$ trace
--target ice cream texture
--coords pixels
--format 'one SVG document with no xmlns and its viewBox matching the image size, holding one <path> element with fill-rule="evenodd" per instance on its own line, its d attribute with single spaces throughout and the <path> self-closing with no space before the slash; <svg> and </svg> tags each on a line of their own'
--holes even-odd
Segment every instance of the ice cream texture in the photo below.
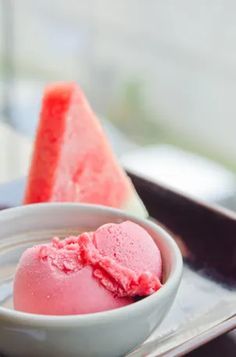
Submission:
<svg viewBox="0 0 236 357">
<path fill-rule="evenodd" d="M 94 232 L 86 232 L 76 236 L 71 236 L 61 240 L 55 236 L 50 243 L 35 246 L 26 250 L 23 254 L 18 265 L 14 281 L 14 306 L 16 310 L 38 314 L 57 315 L 66 315 L 90 313 L 108 310 L 128 305 L 136 301 L 137 297 L 144 297 L 155 292 L 161 287 L 162 263 L 160 251 L 150 235 L 140 226 L 130 221 L 126 221 L 119 224 L 110 223 L 102 226 Z"/>
</svg>

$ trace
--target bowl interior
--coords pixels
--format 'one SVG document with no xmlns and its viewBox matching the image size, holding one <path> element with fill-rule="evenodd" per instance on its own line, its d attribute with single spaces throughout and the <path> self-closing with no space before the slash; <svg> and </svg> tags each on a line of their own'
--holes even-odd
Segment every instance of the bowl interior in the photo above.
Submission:
<svg viewBox="0 0 236 357">
<path fill-rule="evenodd" d="M 158 245 L 161 251 L 163 262 L 163 283 L 167 280 L 174 270 L 176 263 L 177 265 L 176 257 L 172 249 L 170 249 L 170 241 L 163 239 L 163 234 L 166 234 L 162 229 L 152 225 L 146 221 L 135 218 L 120 211 L 93 205 L 65 204 L 44 204 L 40 205 L 26 206 L 0 212 L 0 306 L 13 309 L 12 300 L 13 280 L 17 264 L 21 255 L 25 249 L 36 244 L 40 244 L 47 241 L 54 236 L 58 236 L 62 238 L 71 234 L 77 234 L 83 231 L 89 231 L 94 230 L 103 224 L 111 222 L 118 223 L 128 219 L 133 221 L 143 226 L 151 235 Z"/>
</svg>

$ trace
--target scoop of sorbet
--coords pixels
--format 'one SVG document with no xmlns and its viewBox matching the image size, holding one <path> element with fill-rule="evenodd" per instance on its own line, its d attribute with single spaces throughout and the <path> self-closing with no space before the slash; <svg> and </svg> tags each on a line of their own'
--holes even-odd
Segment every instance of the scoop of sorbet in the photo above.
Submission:
<svg viewBox="0 0 236 357">
<path fill-rule="evenodd" d="M 103 311 L 120 307 L 133 303 L 137 297 L 143 297 L 151 294 L 158 290 L 161 286 L 162 265 L 160 251 L 150 235 L 141 226 L 129 221 L 118 224 L 107 224 L 101 227 L 96 231 L 66 238 L 62 240 L 55 238 L 48 244 L 39 245 L 28 249 L 24 252 L 18 265 L 14 281 L 14 306 L 16 310 L 38 314 L 61 315 L 82 314 Z"/>
</svg>

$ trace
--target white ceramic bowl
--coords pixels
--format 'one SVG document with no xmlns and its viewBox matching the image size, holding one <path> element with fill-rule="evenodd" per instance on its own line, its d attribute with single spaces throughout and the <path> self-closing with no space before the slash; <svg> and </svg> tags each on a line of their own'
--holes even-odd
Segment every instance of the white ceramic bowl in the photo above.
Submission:
<svg viewBox="0 0 236 357">
<path fill-rule="evenodd" d="M 38 204 L 9 209 L 0 212 L 0 294 L 5 296 L 0 303 L 0 352 L 9 356 L 45 356 L 67 357 L 74 356 L 110 356 L 122 356 L 144 341 L 160 323 L 168 311 L 175 297 L 180 282 L 182 270 L 182 258 L 176 244 L 169 234 L 159 226 L 147 220 L 142 220 L 129 215 L 121 211 L 100 206 L 64 203 Z M 17 261 L 25 248 L 41 242 L 56 234 L 60 236 L 85 230 L 93 230 L 103 224 L 110 222 L 117 223 L 128 219 L 135 222 L 145 228 L 157 243 L 162 255 L 164 270 L 164 286 L 154 294 L 128 306 L 104 312 L 84 315 L 62 316 L 49 316 L 32 314 L 15 311 L 11 308 L 5 307 L 8 293 L 11 294 L 11 283 Z"/>
</svg>

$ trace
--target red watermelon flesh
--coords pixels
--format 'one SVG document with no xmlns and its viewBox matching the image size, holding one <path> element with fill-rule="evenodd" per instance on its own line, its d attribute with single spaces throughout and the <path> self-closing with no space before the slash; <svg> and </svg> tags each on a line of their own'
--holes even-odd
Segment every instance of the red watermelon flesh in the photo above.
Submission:
<svg viewBox="0 0 236 357">
<path fill-rule="evenodd" d="M 113 153 L 101 126 L 80 88 L 74 83 L 56 83 L 47 87 L 44 94 L 39 124 L 36 136 L 33 154 L 26 190 L 24 203 L 51 202 L 72 202 L 95 203 L 120 208 L 129 208 L 134 209 L 145 215 L 145 210 L 141 202 L 137 197 L 133 185 L 123 170 L 119 165 Z"/>
</svg>

